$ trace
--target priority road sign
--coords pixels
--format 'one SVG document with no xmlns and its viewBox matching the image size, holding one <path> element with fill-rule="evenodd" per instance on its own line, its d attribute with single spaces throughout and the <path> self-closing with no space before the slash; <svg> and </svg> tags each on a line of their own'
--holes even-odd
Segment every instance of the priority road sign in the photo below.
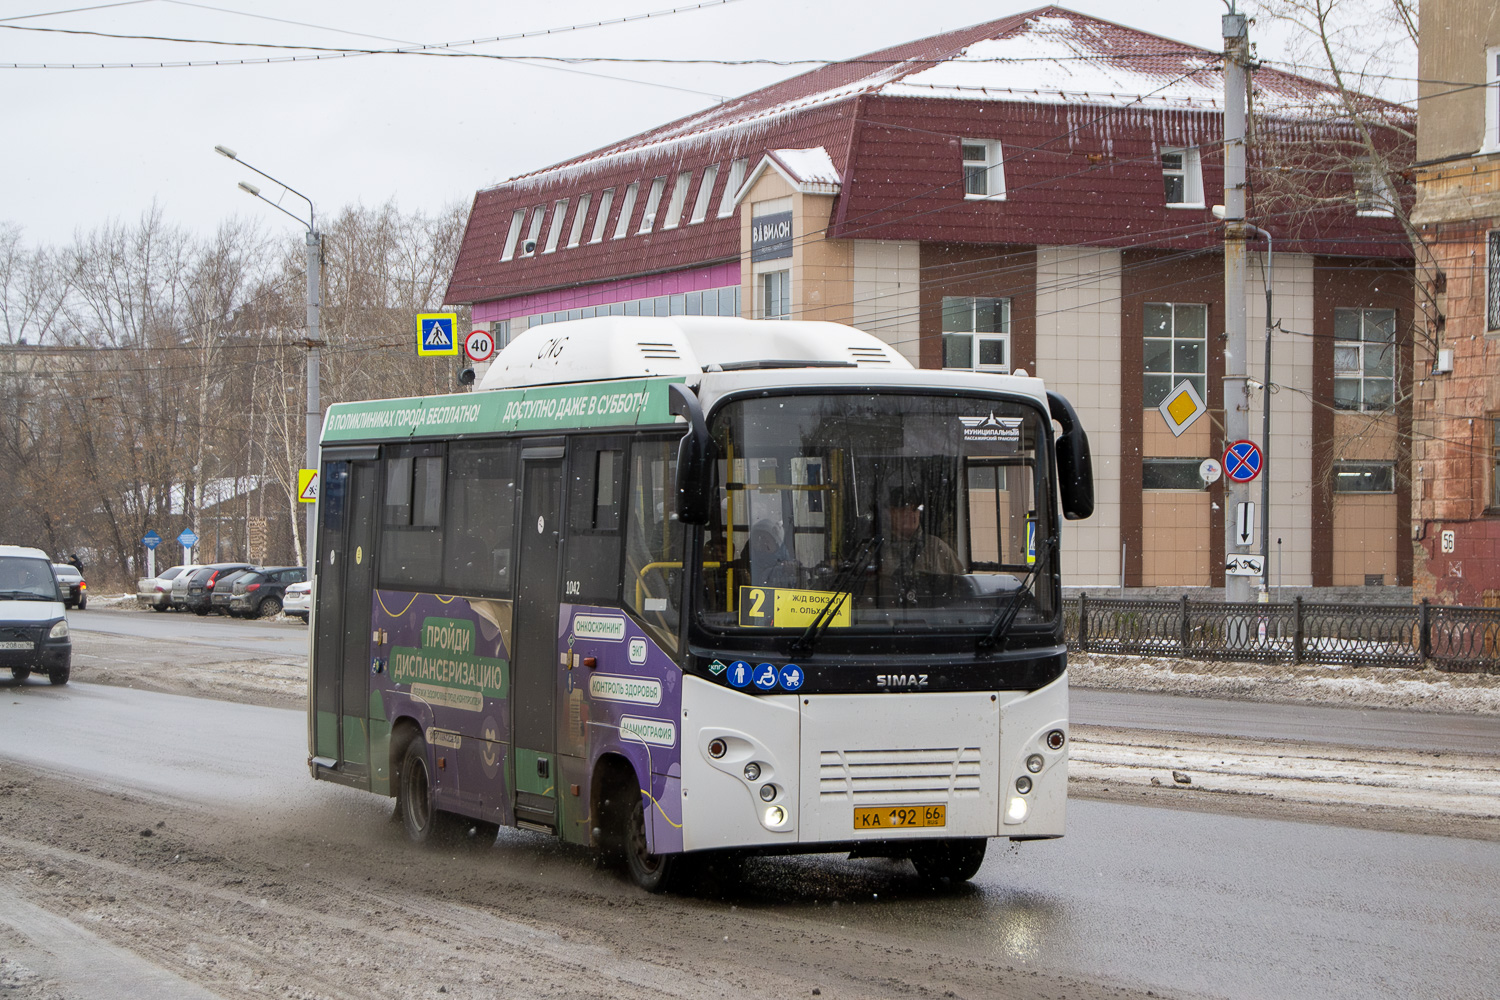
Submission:
<svg viewBox="0 0 1500 1000">
<path fill-rule="evenodd" d="M 151 551 L 159 546 L 162 540 L 161 536 L 153 530 L 149 530 L 142 539 L 142 544 Z"/>
<path fill-rule="evenodd" d="M 1263 460 L 1261 450 L 1254 442 L 1247 440 L 1233 442 L 1226 450 L 1223 461 L 1224 470 L 1229 479 L 1237 483 L 1248 483 L 1257 477 L 1261 471 Z"/>
<path fill-rule="evenodd" d="M 457 313 L 441 313 L 439 314 L 419 314 L 416 319 L 417 352 L 419 356 L 457 356 L 459 349 L 459 343 L 456 337 Z"/>
<path fill-rule="evenodd" d="M 479 364 L 492 359 L 496 349 L 496 344 L 493 336 L 488 330 L 480 329 L 474 329 L 466 338 L 464 342 L 464 351 L 469 360 Z"/>
<path fill-rule="evenodd" d="M 1206 412 L 1207 408 L 1191 380 L 1185 379 L 1173 388 L 1157 408 L 1174 436 L 1179 436 L 1200 417 Z"/>
</svg>

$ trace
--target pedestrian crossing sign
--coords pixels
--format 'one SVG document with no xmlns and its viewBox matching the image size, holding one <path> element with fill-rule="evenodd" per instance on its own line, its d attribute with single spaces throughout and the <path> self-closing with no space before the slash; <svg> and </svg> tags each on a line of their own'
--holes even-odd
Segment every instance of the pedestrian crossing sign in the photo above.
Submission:
<svg viewBox="0 0 1500 1000">
<path fill-rule="evenodd" d="M 419 356 L 453 356 L 458 354 L 460 346 L 456 337 L 457 313 L 439 313 L 437 314 L 418 314 L 416 320 L 417 352 Z"/>
</svg>

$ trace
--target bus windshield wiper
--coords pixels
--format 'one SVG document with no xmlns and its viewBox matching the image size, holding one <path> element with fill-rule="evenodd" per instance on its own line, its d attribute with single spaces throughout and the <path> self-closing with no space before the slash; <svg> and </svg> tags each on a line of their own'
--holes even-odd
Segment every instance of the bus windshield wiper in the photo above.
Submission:
<svg viewBox="0 0 1500 1000">
<path fill-rule="evenodd" d="M 1009 631 L 1020 612 L 1022 602 L 1027 595 L 1031 594 L 1031 587 L 1050 556 L 1057 539 L 1055 535 L 1046 540 L 1044 550 L 1041 556 L 1020 582 L 1018 587 L 1000 610 L 990 630 L 977 641 L 977 652 L 986 653 L 993 649 L 1003 637 L 1008 637 Z"/>
<path fill-rule="evenodd" d="M 843 567 L 832 583 L 832 594 L 815 619 L 791 645 L 792 651 L 798 654 L 809 651 L 813 648 L 830 625 L 846 600 L 862 592 L 866 578 L 861 576 L 853 593 L 848 592 L 856 574 L 864 570 L 883 544 L 883 535 L 873 535 L 865 538 L 856 548 L 855 553 Z"/>
</svg>

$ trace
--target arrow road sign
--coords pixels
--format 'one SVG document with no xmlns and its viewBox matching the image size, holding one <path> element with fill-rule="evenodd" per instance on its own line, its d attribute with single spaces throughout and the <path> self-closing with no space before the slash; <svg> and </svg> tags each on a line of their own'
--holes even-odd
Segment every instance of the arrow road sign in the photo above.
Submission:
<svg viewBox="0 0 1500 1000">
<path fill-rule="evenodd" d="M 1224 470 L 1229 479 L 1237 483 L 1249 483 L 1260 473 L 1263 459 L 1260 448 L 1253 441 L 1241 440 L 1233 443 L 1226 449 L 1223 461 Z"/>
<path fill-rule="evenodd" d="M 1263 576 L 1264 560 L 1260 556 L 1240 555 L 1232 555 L 1226 560 L 1225 570 L 1228 575 L 1237 576 Z"/>
<path fill-rule="evenodd" d="M 1236 544 L 1248 547 L 1255 545 L 1255 537 L 1256 525 L 1255 520 L 1256 504 L 1252 502 L 1241 502 L 1236 505 Z"/>
</svg>

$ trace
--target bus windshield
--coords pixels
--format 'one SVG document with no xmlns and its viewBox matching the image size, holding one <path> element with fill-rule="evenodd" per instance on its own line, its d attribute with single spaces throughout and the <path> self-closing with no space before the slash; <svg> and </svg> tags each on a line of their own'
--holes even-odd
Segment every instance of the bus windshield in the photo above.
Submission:
<svg viewBox="0 0 1500 1000">
<path fill-rule="evenodd" d="M 1053 622 L 1057 603 L 1052 539 L 1055 528 L 1046 462 L 1050 422 L 1038 406 L 998 398 L 864 393 L 765 396 L 728 402 L 717 411 L 710 427 L 718 448 L 718 503 L 704 534 L 703 581 L 696 614 L 701 625 L 717 630 L 852 631 L 990 630 L 1001 619 L 1013 627 Z"/>
</svg>

